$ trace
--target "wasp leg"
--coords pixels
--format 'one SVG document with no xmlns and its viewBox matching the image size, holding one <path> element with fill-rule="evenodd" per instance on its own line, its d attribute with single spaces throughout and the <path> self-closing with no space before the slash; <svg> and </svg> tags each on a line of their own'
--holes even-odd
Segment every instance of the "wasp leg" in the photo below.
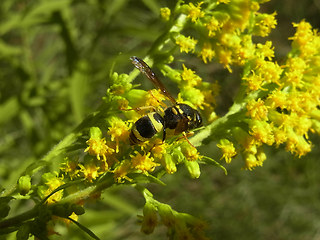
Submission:
<svg viewBox="0 0 320 240">
<path fill-rule="evenodd" d="M 189 136 L 189 137 L 195 134 L 192 132 L 187 132 L 189 133 L 183 132 L 182 133 L 183 137 L 178 138 L 178 140 L 184 138 L 192 147 L 197 148 L 188 140 L 188 136 Z M 188 135 L 187 137 L 187 133 Z"/>
</svg>

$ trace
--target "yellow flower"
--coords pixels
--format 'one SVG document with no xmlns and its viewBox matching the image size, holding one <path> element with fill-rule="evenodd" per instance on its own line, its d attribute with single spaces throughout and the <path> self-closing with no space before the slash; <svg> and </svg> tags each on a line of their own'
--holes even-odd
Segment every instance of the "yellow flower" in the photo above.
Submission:
<svg viewBox="0 0 320 240">
<path fill-rule="evenodd" d="M 267 158 L 265 152 L 261 149 L 263 148 L 259 148 L 257 153 L 256 156 L 257 159 L 261 167 L 263 164 L 263 163 L 266 159 Z"/>
<path fill-rule="evenodd" d="M 155 109 L 160 106 L 162 105 L 164 106 L 165 104 L 161 101 L 165 100 L 165 98 L 163 94 L 160 90 L 153 89 L 149 91 L 145 99 L 145 106 L 149 107 L 154 107 Z"/>
<path fill-rule="evenodd" d="M 198 108 L 203 109 L 206 104 L 204 95 L 202 91 L 196 88 L 195 88 L 187 86 L 186 87 L 182 89 L 178 95 L 178 102 L 184 102 L 179 100 L 184 99 L 185 99 L 192 105 Z"/>
<path fill-rule="evenodd" d="M 72 214 L 68 217 L 70 218 L 74 220 L 74 221 L 78 221 L 78 217 L 79 219 L 78 215 L 75 214 L 77 213 L 72 212 Z M 65 218 L 61 218 L 61 220 L 67 224 L 71 224 L 72 223 L 71 220 Z"/>
<path fill-rule="evenodd" d="M 275 18 L 276 13 L 272 13 L 274 14 L 258 14 L 256 17 L 256 23 L 254 27 L 253 31 L 256 35 L 264 37 L 268 36 L 271 31 L 272 28 L 273 30 L 276 26 L 277 24 L 277 22 Z"/>
<path fill-rule="evenodd" d="M 198 41 L 190 37 L 191 36 L 186 37 L 183 35 L 179 34 L 179 35 L 175 40 L 176 44 L 180 46 L 180 52 L 184 52 L 188 53 L 190 51 L 194 52 L 195 48 L 196 45 Z"/>
<path fill-rule="evenodd" d="M 225 48 L 218 47 L 216 51 L 217 57 L 218 55 L 219 63 L 220 63 L 226 68 L 227 68 L 229 72 L 232 72 L 232 70 L 230 66 L 230 63 L 231 65 L 233 61 L 232 56 L 232 52 L 231 50 L 223 49 Z"/>
<path fill-rule="evenodd" d="M 188 16 L 189 19 L 190 17 L 192 22 L 196 22 L 198 19 L 199 18 L 203 17 L 204 16 L 204 12 L 201 11 L 201 5 L 204 3 L 202 2 L 198 2 L 196 6 L 192 3 L 189 3 Z"/>
<path fill-rule="evenodd" d="M 299 88 L 303 87 L 303 81 L 304 73 L 309 67 L 303 59 L 299 57 L 295 57 L 293 58 L 289 58 L 286 63 L 286 69 L 284 81 L 290 85 L 296 88 L 298 87 Z"/>
<path fill-rule="evenodd" d="M 278 128 L 283 128 L 292 127 L 292 119 L 290 115 L 282 113 L 280 113 L 275 110 L 270 110 L 268 116 L 270 121 L 276 125 L 280 127 Z"/>
<path fill-rule="evenodd" d="M 219 23 L 219 21 L 213 16 L 212 16 L 209 21 L 209 22 L 205 24 L 205 25 L 208 30 L 209 31 L 208 36 L 211 37 L 215 36 L 217 31 L 220 30 L 223 25 Z"/>
<path fill-rule="evenodd" d="M 274 108 L 280 107 L 281 108 L 286 108 L 287 106 L 287 93 L 284 92 L 277 89 L 271 92 L 273 93 L 270 94 L 265 102 L 266 106 Z"/>
<path fill-rule="evenodd" d="M 237 153 L 234 147 L 233 143 L 226 139 L 221 139 L 220 142 L 220 144 L 217 144 L 217 147 L 221 149 L 223 153 L 221 159 L 224 158 L 226 162 L 226 163 L 230 163 L 233 157 L 236 156 Z"/>
<path fill-rule="evenodd" d="M 65 183 L 63 180 L 63 177 L 58 177 L 58 173 L 56 172 L 52 173 L 45 173 L 42 177 L 42 178 L 44 182 L 47 187 L 39 188 L 39 195 L 42 197 L 40 198 L 44 198 L 49 195 L 57 188 Z M 50 204 L 58 202 L 62 199 L 64 191 L 65 190 L 60 190 L 52 195 L 47 199 L 47 203 Z"/>
<path fill-rule="evenodd" d="M 299 135 L 307 137 L 308 132 L 311 128 L 312 124 L 310 117 L 307 115 L 301 115 L 301 116 L 294 113 L 291 113 L 290 117 L 291 117 L 293 123 L 292 125 L 294 129 L 295 132 Z"/>
<path fill-rule="evenodd" d="M 154 158 L 158 159 L 162 159 L 163 155 L 166 153 L 166 149 L 167 149 L 169 145 L 165 142 L 161 142 L 163 141 L 160 139 L 156 139 L 154 143 L 154 145 L 151 150 L 152 154 L 153 154 Z"/>
<path fill-rule="evenodd" d="M 213 113 L 214 109 L 214 108 L 216 105 L 216 99 L 215 99 L 219 92 L 219 88 L 220 86 L 216 84 L 218 83 L 214 83 L 212 84 L 208 85 L 212 87 L 212 89 L 204 90 L 201 91 L 204 97 L 204 103 L 203 101 L 204 111 L 205 111 L 209 113 L 209 114 Z"/>
<path fill-rule="evenodd" d="M 113 172 L 114 173 L 114 177 L 115 181 L 119 183 L 123 183 L 125 179 L 129 181 L 132 181 L 132 179 L 131 179 L 127 176 L 131 169 L 132 165 L 131 166 L 131 161 L 127 160 L 124 160 L 117 166 Z"/>
<path fill-rule="evenodd" d="M 159 165 L 159 164 L 154 162 L 154 158 L 152 157 L 150 157 L 150 152 L 147 154 L 141 155 L 139 152 L 135 151 L 135 154 L 137 155 L 130 155 L 131 159 L 132 165 L 135 169 L 140 170 L 145 173 L 150 172 L 152 172 L 155 168 L 155 167 Z"/>
<path fill-rule="evenodd" d="M 262 89 L 262 84 L 264 79 L 262 78 L 261 74 L 258 74 L 258 75 L 253 71 L 251 72 L 253 73 L 248 76 L 242 78 L 244 81 L 245 79 L 248 89 L 246 90 L 251 91 L 256 91 L 260 89 Z"/>
<path fill-rule="evenodd" d="M 241 36 L 241 46 L 236 49 L 235 50 L 236 62 L 240 65 L 244 65 L 250 59 L 252 59 L 256 57 L 256 47 L 252 42 L 252 36 L 248 34 Z"/>
<path fill-rule="evenodd" d="M 200 53 L 200 57 L 201 56 L 204 63 L 207 64 L 208 60 L 210 62 L 215 55 L 215 53 L 213 49 L 212 51 L 212 47 L 210 43 L 205 43 L 202 48 Z"/>
<path fill-rule="evenodd" d="M 241 44 L 241 38 L 236 34 L 238 33 L 221 33 L 220 38 L 220 43 L 224 46 L 229 47 L 231 49 L 237 49 L 241 48 L 240 42 Z"/>
<path fill-rule="evenodd" d="M 243 147 L 245 152 L 247 153 L 256 154 L 257 152 L 258 146 L 259 148 L 262 144 L 261 141 L 259 141 L 255 138 L 253 136 L 247 135 L 245 138 L 241 139 L 240 143 Z"/>
<path fill-rule="evenodd" d="M 130 131 L 128 124 L 119 118 L 115 117 L 113 117 L 109 120 L 110 126 L 108 129 L 108 135 L 110 135 L 111 139 L 111 141 L 115 141 L 116 143 L 116 152 L 119 152 L 119 143 L 120 141 L 125 142 L 127 142 L 129 138 Z"/>
<path fill-rule="evenodd" d="M 257 166 L 259 166 L 259 163 L 257 159 L 254 154 L 248 153 L 244 155 L 245 164 L 245 168 L 251 171 L 251 170 Z"/>
<path fill-rule="evenodd" d="M 299 91 L 292 90 L 288 95 L 287 102 L 287 109 L 293 112 L 299 113 L 300 114 L 304 113 L 302 102 L 303 102 L 304 94 Z"/>
<path fill-rule="evenodd" d="M 161 18 L 165 20 L 165 21 L 169 21 L 171 13 L 171 10 L 169 8 L 165 7 L 163 8 L 161 8 L 160 11 Z"/>
<path fill-rule="evenodd" d="M 244 156 L 245 160 L 245 168 L 251 171 L 254 168 L 258 166 L 262 166 L 264 161 L 266 160 L 266 156 L 262 149 L 260 148 L 259 147 L 256 154 L 248 153 L 247 152 Z"/>
<path fill-rule="evenodd" d="M 264 80 L 269 83 L 275 83 L 280 86 L 280 77 L 283 71 L 283 69 L 275 62 L 270 61 L 266 61 L 262 59 L 258 58 L 257 60 L 256 58 L 256 68 L 258 73 L 260 73 Z"/>
<path fill-rule="evenodd" d="M 264 101 L 259 98 L 257 101 L 254 99 L 250 100 L 247 104 L 246 109 L 247 107 L 247 115 L 251 117 L 252 119 L 261 120 L 266 120 L 268 115 L 268 109 L 264 102 Z"/>
<path fill-rule="evenodd" d="M 100 167 L 97 166 L 92 162 L 88 163 L 83 164 L 85 165 L 79 164 L 80 170 L 84 175 L 85 179 L 86 179 L 90 182 L 91 182 L 97 178 L 100 174 L 99 171 Z"/>
<path fill-rule="evenodd" d="M 306 22 L 304 20 L 299 23 L 293 23 L 293 26 L 297 28 L 295 35 L 289 39 L 293 40 L 292 47 L 295 48 L 299 49 L 299 55 L 304 58 L 310 58 L 310 56 L 315 55 L 313 54 L 319 53 L 319 47 L 320 41 L 319 36 L 315 30 L 313 33 L 310 23 Z"/>
<path fill-rule="evenodd" d="M 299 23 L 293 23 L 293 25 L 296 29 L 297 27 L 294 37 L 289 38 L 289 39 L 294 40 L 297 44 L 299 46 L 304 46 L 309 42 L 313 40 L 313 38 L 312 27 L 310 23 L 306 22 L 304 21 L 306 20 L 303 20 Z"/>
<path fill-rule="evenodd" d="M 287 140 L 287 136 L 286 131 L 282 128 L 274 127 L 273 130 L 274 137 L 275 143 L 277 147 L 281 144 L 286 142 Z"/>
<path fill-rule="evenodd" d="M 181 150 L 183 154 L 188 161 L 195 161 L 201 159 L 201 156 L 195 147 L 192 146 L 188 143 L 186 143 L 182 145 L 182 149 Z"/>
<path fill-rule="evenodd" d="M 69 175 L 70 179 L 71 179 L 75 178 L 79 176 L 78 161 L 74 160 L 69 160 L 71 159 L 65 158 L 66 161 L 62 163 L 60 168 L 64 173 Z"/>
<path fill-rule="evenodd" d="M 106 160 L 106 156 L 108 156 L 112 154 L 115 150 L 107 145 L 106 142 L 105 138 L 101 138 L 96 136 L 91 136 L 90 139 L 86 141 L 86 142 L 88 146 L 85 150 L 85 152 L 87 152 L 91 155 L 96 156 L 99 161 L 101 156 L 104 160 Z"/>
<path fill-rule="evenodd" d="M 286 150 L 292 152 L 290 153 L 294 153 L 299 157 L 300 157 L 306 154 L 311 151 L 311 145 L 303 136 L 299 135 L 296 134 L 293 130 L 294 129 L 288 129 L 287 134 L 288 137 L 286 143 Z"/>
<path fill-rule="evenodd" d="M 182 71 L 181 76 L 182 80 L 186 81 L 187 85 L 191 87 L 198 85 L 202 80 L 199 76 L 195 74 L 195 71 L 193 71 L 190 69 L 188 69 L 183 63 L 183 73 Z M 182 84 L 184 84 L 183 82 Z"/>
<path fill-rule="evenodd" d="M 255 120 L 251 120 L 249 124 L 250 130 L 250 134 L 256 141 L 264 143 L 268 145 L 272 145 L 274 142 L 273 129 L 272 125 L 264 121 Z"/>
<path fill-rule="evenodd" d="M 264 44 L 258 43 L 257 46 L 257 51 L 256 51 L 259 57 L 264 58 L 262 59 L 267 58 L 270 62 L 271 60 L 274 56 L 274 47 L 272 47 L 272 42 L 270 41 L 268 41 Z"/>
</svg>

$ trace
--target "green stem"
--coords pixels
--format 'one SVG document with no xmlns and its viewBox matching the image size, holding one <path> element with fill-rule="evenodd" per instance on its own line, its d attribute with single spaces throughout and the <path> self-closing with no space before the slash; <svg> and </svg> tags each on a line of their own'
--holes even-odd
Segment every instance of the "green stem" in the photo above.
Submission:
<svg viewBox="0 0 320 240">
<path fill-rule="evenodd" d="M 38 214 L 38 209 L 36 205 L 34 208 L 28 211 L 14 217 L 7 219 L 4 220 L 0 222 L 0 229 L 16 226 L 20 226 L 23 222 L 33 218 L 37 216 Z"/>
<path fill-rule="evenodd" d="M 243 114 L 243 104 L 239 104 L 235 103 L 230 109 L 228 113 L 227 114 L 208 125 L 202 130 L 190 139 L 190 142 L 195 146 L 201 146 L 203 141 L 207 139 L 214 139 L 218 137 L 220 137 L 227 134 L 227 132 L 231 127 L 236 126 L 239 121 L 244 117 Z"/>
<path fill-rule="evenodd" d="M 69 217 L 67 219 L 69 220 L 78 226 L 79 228 L 85 232 L 94 239 L 99 240 L 101 239 L 95 235 L 92 231 L 81 224 L 73 219 Z"/>
<path fill-rule="evenodd" d="M 45 204 L 46 200 L 52 195 L 55 193 L 73 185 L 78 184 L 84 180 L 78 180 L 80 181 L 75 181 L 71 183 L 67 183 L 57 188 L 50 194 L 32 209 L 26 212 L 11 218 L 7 219 L 4 220 L 0 222 L 0 229 L 2 228 L 6 228 L 10 227 L 19 226 L 24 222 L 38 216 L 38 207 L 43 204 Z M 85 199 L 97 192 L 99 192 L 113 185 L 113 179 L 111 176 L 107 176 L 104 180 L 97 184 L 98 185 L 87 187 L 87 188 L 77 192 L 69 195 L 57 203 L 58 204 L 77 202 L 82 199 Z M 52 207 L 56 204 L 53 204 L 49 206 Z"/>
</svg>

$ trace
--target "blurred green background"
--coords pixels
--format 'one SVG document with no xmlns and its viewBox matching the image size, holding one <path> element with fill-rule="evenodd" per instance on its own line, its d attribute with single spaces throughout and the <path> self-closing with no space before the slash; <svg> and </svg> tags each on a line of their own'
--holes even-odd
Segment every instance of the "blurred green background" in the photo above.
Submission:
<svg viewBox="0 0 320 240">
<path fill-rule="evenodd" d="M 159 7 L 174 6 L 175 1 L 133 0 L 83 0 L 24 1 L 2 0 L 0 4 L 0 188 L 7 187 L 15 183 L 19 175 L 30 163 L 38 160 L 74 128 L 80 123 L 83 118 L 97 108 L 107 88 L 110 72 L 129 73 L 133 68 L 128 58 L 133 55 L 144 57 L 153 42 L 165 30 L 165 23 L 159 20 Z M 280 149 L 267 148 L 268 159 L 262 168 L 258 168 L 252 172 L 240 170 L 243 164 L 240 157 L 227 166 L 229 175 L 225 176 L 220 169 L 202 165 L 202 174 L 199 180 L 191 180 L 186 170 L 182 168 L 174 175 L 164 177 L 168 187 L 149 186 L 156 199 L 168 203 L 176 210 L 189 213 L 208 222 L 207 235 L 213 239 L 320 239 L 320 189 L 319 136 L 309 136 L 314 143 L 313 152 L 300 159 L 296 158 Z M 86 214 L 78 220 L 103 239 L 166 239 L 166 231 L 165 227 L 160 227 L 150 236 L 146 236 L 139 232 L 137 213 L 141 214 L 144 200 L 136 191 L 128 187 L 111 188 L 103 193 L 101 201 L 88 203 L 86 207 Z M 261 11 L 270 13 L 277 11 L 278 27 L 269 35 L 275 47 L 277 61 L 281 63 L 290 49 L 290 42 L 286 39 L 295 33 L 291 23 L 305 19 L 318 29 L 320 25 L 320 0 L 297 1 L 293 0 L 283 1 L 272 1 L 263 5 Z M 201 65 L 192 57 L 186 55 L 186 62 L 207 81 L 219 81 L 222 87 L 217 109 L 218 114 L 224 114 L 232 102 L 241 69 L 235 69 L 232 75 L 217 64 Z M 56 229 L 62 236 L 53 236 L 52 239 L 87 239 L 73 224 L 67 228 L 62 225 Z M 201 153 L 218 159 L 220 154 L 214 150 L 216 142 L 211 145 L 200 148 Z M 11 207 L 19 213 L 28 208 L 28 202 L 20 201 Z M 142 84 L 140 77 L 136 82 Z"/>
</svg>

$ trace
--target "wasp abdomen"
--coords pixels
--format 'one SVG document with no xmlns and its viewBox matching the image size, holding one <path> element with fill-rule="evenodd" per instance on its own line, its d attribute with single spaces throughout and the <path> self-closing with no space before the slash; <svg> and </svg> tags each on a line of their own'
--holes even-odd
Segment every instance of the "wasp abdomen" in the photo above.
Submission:
<svg viewBox="0 0 320 240">
<path fill-rule="evenodd" d="M 130 142 L 132 145 L 140 143 L 145 141 L 153 137 L 154 135 L 163 130 L 163 126 L 164 122 L 163 117 L 159 114 L 155 112 L 152 112 L 142 117 L 136 121 L 130 135 Z"/>
</svg>

